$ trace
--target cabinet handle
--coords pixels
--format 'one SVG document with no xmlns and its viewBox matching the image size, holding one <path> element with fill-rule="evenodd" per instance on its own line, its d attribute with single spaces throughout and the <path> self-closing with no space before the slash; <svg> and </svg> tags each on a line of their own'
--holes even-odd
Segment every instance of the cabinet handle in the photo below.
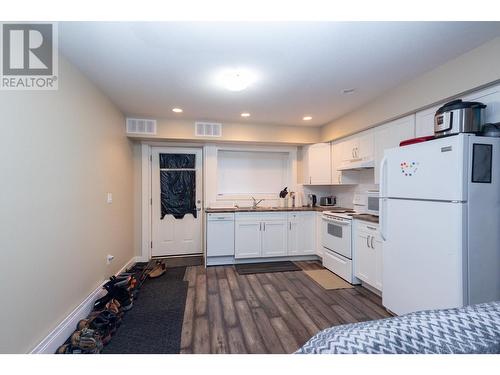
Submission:
<svg viewBox="0 0 500 375">
<path fill-rule="evenodd" d="M 374 230 L 376 230 L 376 228 L 371 226 L 367 226 L 369 225 L 365 226 L 369 229 Z"/>
<path fill-rule="evenodd" d="M 367 247 L 370 247 L 369 242 L 370 235 L 369 237 L 369 234 L 366 238 L 366 241 Z"/>
<path fill-rule="evenodd" d="M 291 222 L 289 222 L 289 230 L 293 229 L 291 227 Z"/>
<path fill-rule="evenodd" d="M 259 225 L 259 231 L 262 231 L 262 222 L 260 222 Z"/>
<path fill-rule="evenodd" d="M 374 249 L 375 249 L 373 244 L 373 240 L 374 238 L 372 235 L 371 239 L 370 243 L 371 241 L 371 248 Z"/>
<path fill-rule="evenodd" d="M 263 226 L 263 231 L 267 230 L 266 229 L 266 224 L 264 221 Z"/>
<path fill-rule="evenodd" d="M 311 184 L 311 175 L 309 179 L 309 184 Z"/>
</svg>

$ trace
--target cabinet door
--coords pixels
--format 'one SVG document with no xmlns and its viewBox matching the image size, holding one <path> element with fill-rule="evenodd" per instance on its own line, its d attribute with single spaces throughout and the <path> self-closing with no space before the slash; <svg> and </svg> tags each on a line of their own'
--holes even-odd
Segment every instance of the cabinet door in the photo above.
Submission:
<svg viewBox="0 0 500 375">
<path fill-rule="evenodd" d="M 500 122 L 500 85 L 499 85 L 476 92 L 472 93 L 462 98 L 465 101 L 477 101 L 487 105 L 484 111 L 484 123 L 493 123 Z"/>
<path fill-rule="evenodd" d="M 356 158 L 355 153 L 355 151 L 358 146 L 358 140 L 357 138 L 353 138 L 341 142 L 339 143 L 338 144 L 340 148 L 341 158 L 341 165 L 344 165 L 352 160 Z"/>
<path fill-rule="evenodd" d="M 331 157 L 330 153 L 331 151 L 329 143 L 319 143 L 313 145 L 309 147 L 308 163 L 308 167 L 310 179 L 310 184 L 331 184 Z"/>
<path fill-rule="evenodd" d="M 265 257 L 286 256 L 287 252 L 287 221 L 264 221 L 262 224 L 262 229 L 261 233 L 262 237 L 262 256 Z"/>
<path fill-rule="evenodd" d="M 299 220 L 296 214 L 290 214 L 288 224 L 287 247 L 287 251 L 288 255 L 293 256 L 300 255 L 299 238 Z"/>
<path fill-rule="evenodd" d="M 376 128 L 375 133 L 375 156 L 374 179 L 375 184 L 379 184 L 380 164 L 383 158 L 384 152 L 387 149 L 398 147 L 400 142 L 414 137 L 415 119 L 415 115 L 411 115 L 400 119 L 396 120 Z"/>
<path fill-rule="evenodd" d="M 342 164 L 342 152 L 341 148 L 342 144 L 340 143 L 332 143 L 331 146 L 331 154 L 332 158 L 331 165 L 332 169 L 331 176 L 332 184 L 341 184 L 342 182 L 342 172 L 336 169 L 339 168 Z"/>
<path fill-rule="evenodd" d="M 332 163 L 331 161 L 332 169 L 331 175 L 332 177 L 332 185 L 349 185 L 358 183 L 357 172 L 355 171 L 340 171 L 336 169 L 340 168 L 343 164 L 342 155 L 342 142 L 338 142 L 336 143 L 332 143 L 331 147 Z"/>
<path fill-rule="evenodd" d="M 371 285 L 373 284 L 374 275 L 375 271 L 375 263 L 374 252 L 370 245 L 370 236 L 366 232 L 360 231 L 356 231 L 355 244 L 355 266 L 354 268 L 355 272 L 355 276 L 367 283 Z"/>
<path fill-rule="evenodd" d="M 322 258 L 323 258 L 324 254 L 324 249 L 322 245 L 321 239 L 322 233 L 322 221 L 323 223 L 322 217 L 322 213 L 317 211 L 315 220 L 316 224 L 315 233 L 315 241 L 316 255 Z"/>
<path fill-rule="evenodd" d="M 235 258 L 253 258 L 261 256 L 261 228 L 262 226 L 260 221 L 244 221 L 238 222 L 235 223 Z"/>
<path fill-rule="evenodd" d="M 305 213 L 300 213 L 298 216 L 298 224 L 297 229 L 298 233 L 297 237 L 298 241 L 298 249 L 299 255 L 309 255 L 315 253 L 315 249 L 316 241 L 315 243 L 316 227 L 316 212 L 307 212 Z"/>
<path fill-rule="evenodd" d="M 417 112 L 415 116 L 415 137 L 419 137 L 430 136 L 434 135 L 434 117 L 436 112 L 440 105 L 421 111 Z"/>
<path fill-rule="evenodd" d="M 375 253 L 375 267 L 374 282 L 373 286 L 377 289 L 381 291 L 383 290 L 382 278 L 383 276 L 383 254 L 382 243 L 381 238 L 375 237 L 373 241 L 373 245 Z"/>
<path fill-rule="evenodd" d="M 373 130 L 369 130 L 360 134 L 357 144 L 357 148 L 355 151 L 356 159 L 360 159 L 365 160 L 373 159 L 374 155 L 374 134 Z"/>
</svg>

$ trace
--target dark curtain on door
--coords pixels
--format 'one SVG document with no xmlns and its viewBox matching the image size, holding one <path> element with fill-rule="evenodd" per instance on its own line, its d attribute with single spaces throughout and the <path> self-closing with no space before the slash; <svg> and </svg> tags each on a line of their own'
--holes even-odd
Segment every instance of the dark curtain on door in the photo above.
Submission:
<svg viewBox="0 0 500 375">
<path fill-rule="evenodd" d="M 160 165 L 160 169 L 195 169 L 195 154 L 160 154 L 159 157 Z"/>
<path fill-rule="evenodd" d="M 168 214 L 172 214 L 176 219 L 181 219 L 187 214 L 192 214 L 195 218 L 197 217 L 196 202 L 196 189 L 195 170 L 188 170 L 186 171 L 160 171 L 161 199 L 161 220 Z"/>
</svg>

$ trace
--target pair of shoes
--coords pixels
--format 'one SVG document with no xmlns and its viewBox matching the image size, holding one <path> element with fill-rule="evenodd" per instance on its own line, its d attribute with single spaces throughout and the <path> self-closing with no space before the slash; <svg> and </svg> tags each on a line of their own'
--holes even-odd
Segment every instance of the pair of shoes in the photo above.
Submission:
<svg viewBox="0 0 500 375">
<path fill-rule="evenodd" d="M 73 347 L 71 344 L 67 343 L 66 343 L 62 345 L 56 350 L 55 354 L 83 354 L 83 352 L 81 349 Z"/>
<path fill-rule="evenodd" d="M 100 335 L 103 346 L 104 345 L 108 344 L 114 334 L 121 323 L 121 318 L 114 313 L 108 310 L 101 311 L 96 311 L 90 314 L 87 319 L 80 320 L 77 326 L 77 330 L 80 331 L 87 329 L 90 329 L 95 331 Z"/>
<path fill-rule="evenodd" d="M 162 276 L 166 271 L 166 264 L 162 261 L 157 261 L 156 265 L 153 268 L 149 273 L 148 276 L 151 278 L 156 278 Z"/>
<path fill-rule="evenodd" d="M 103 347 L 102 339 L 99 333 L 95 330 L 87 328 L 84 329 L 76 331 L 71 336 L 70 340 L 72 347 L 82 350 L 82 353 L 91 354 L 99 354 Z"/>
<path fill-rule="evenodd" d="M 99 306 L 101 309 L 104 302 L 104 306 L 113 299 L 117 300 L 121 307 L 122 311 L 127 311 L 131 309 L 133 305 L 133 300 L 132 295 L 128 288 L 128 281 L 125 283 L 110 281 L 103 286 L 108 291 L 107 295 L 98 300 L 94 305 L 94 309 L 99 310 Z"/>
</svg>

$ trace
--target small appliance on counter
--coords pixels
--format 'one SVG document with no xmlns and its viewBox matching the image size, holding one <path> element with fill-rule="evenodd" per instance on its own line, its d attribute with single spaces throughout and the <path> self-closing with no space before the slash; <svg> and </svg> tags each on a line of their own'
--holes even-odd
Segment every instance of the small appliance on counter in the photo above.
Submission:
<svg viewBox="0 0 500 375">
<path fill-rule="evenodd" d="M 317 198 L 315 194 L 308 194 L 307 206 L 310 207 L 315 207 L 317 203 Z"/>
<path fill-rule="evenodd" d="M 323 196 L 325 197 L 320 197 L 319 205 L 325 207 L 331 206 L 335 206 L 336 204 L 336 197 L 334 196 Z"/>
<path fill-rule="evenodd" d="M 486 106 L 485 104 L 478 102 L 465 102 L 460 99 L 458 99 L 445 104 L 437 110 L 434 119 L 434 133 L 436 137 L 441 137 L 461 133 L 479 133 L 483 122 L 483 113 Z"/>
<path fill-rule="evenodd" d="M 500 122 L 496 122 L 498 123 L 492 123 L 484 124 L 481 130 L 480 134 L 481 136 L 494 137 L 500 137 Z"/>
</svg>

